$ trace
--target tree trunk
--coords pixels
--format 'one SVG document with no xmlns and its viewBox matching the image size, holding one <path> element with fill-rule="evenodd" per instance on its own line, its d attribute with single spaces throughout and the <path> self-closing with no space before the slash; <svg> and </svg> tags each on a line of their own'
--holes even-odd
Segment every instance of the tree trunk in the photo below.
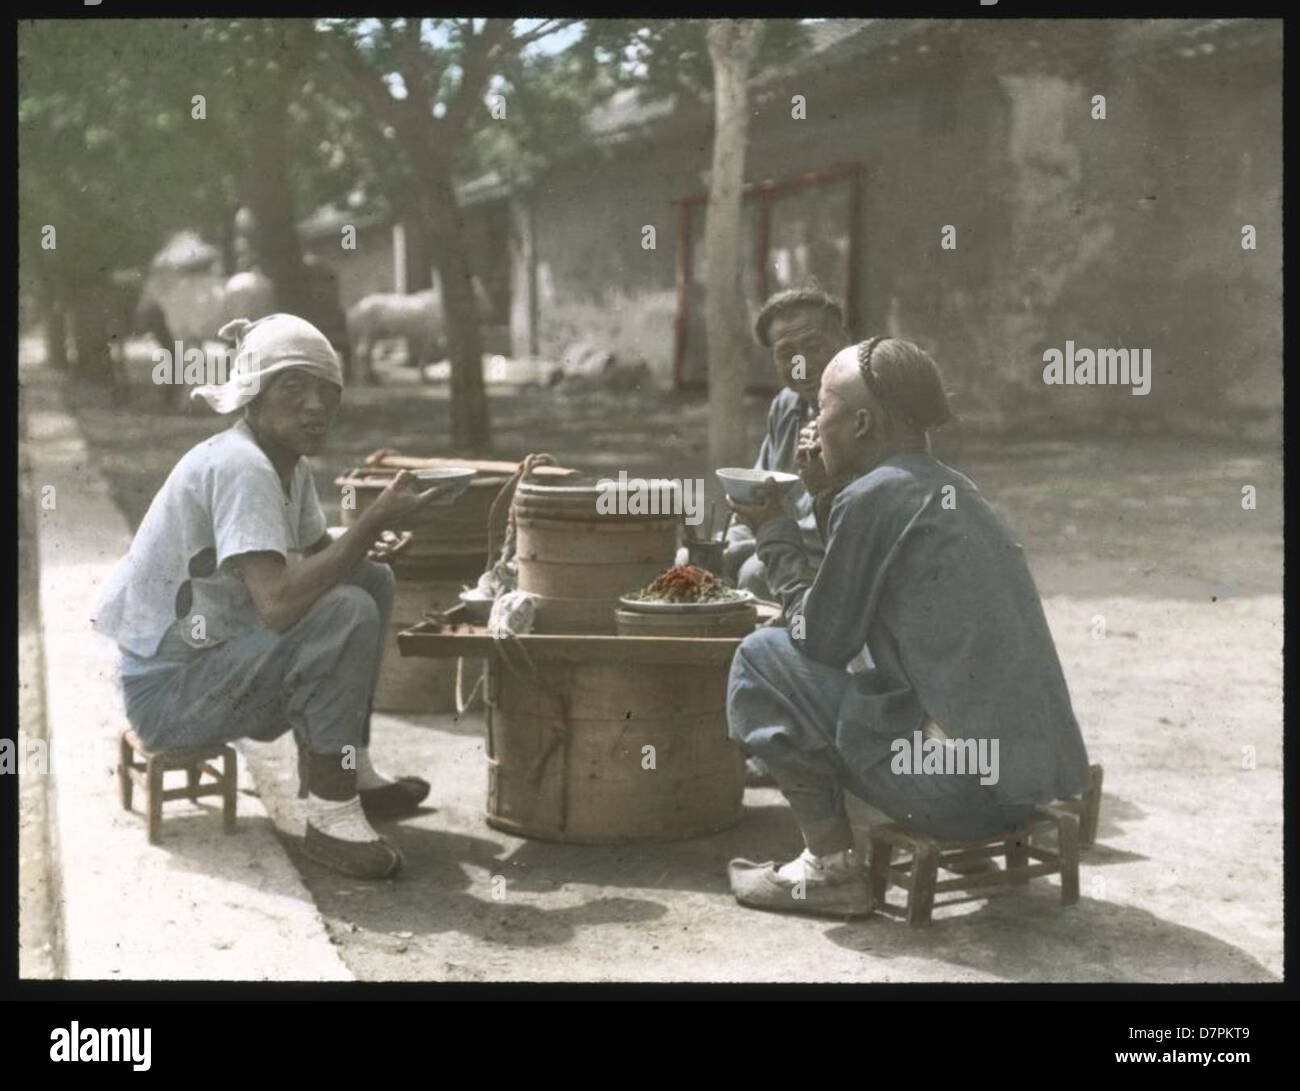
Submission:
<svg viewBox="0 0 1300 1091">
<path fill-rule="evenodd" d="M 415 293 L 431 289 L 433 284 L 432 272 L 433 266 L 429 243 L 429 232 L 423 217 L 417 214 L 404 216 L 402 223 L 405 242 L 404 263 L 405 292 Z M 418 339 L 407 337 L 406 342 L 408 363 L 411 368 L 419 369 L 436 358 L 431 355 L 433 345 L 426 336 Z"/>
<path fill-rule="evenodd" d="M 249 164 L 244 179 L 245 201 L 256 222 L 257 258 L 264 273 L 274 283 L 277 309 L 299 315 L 311 307 L 288 172 L 287 151 L 288 139 L 285 95 L 281 82 L 271 84 L 274 89 L 249 115 Z"/>
<path fill-rule="evenodd" d="M 458 453 L 488 451 L 491 439 L 487 398 L 482 369 L 482 345 L 478 311 L 461 215 L 450 176 L 441 165 L 431 165 L 423 173 L 429 183 L 423 201 L 428 239 L 434 249 L 434 259 L 439 271 L 443 309 L 451 371 L 450 405 L 452 442 Z"/>
<path fill-rule="evenodd" d="M 76 367 L 75 371 L 78 378 L 112 387 L 114 379 L 108 341 L 109 329 L 102 291 L 89 284 L 83 284 L 77 292 L 73 303 L 72 320 Z"/>
<path fill-rule="evenodd" d="M 433 261 L 428 241 L 428 230 L 422 218 L 417 215 L 403 218 L 406 244 L 405 259 L 406 291 L 412 294 L 432 288 L 432 271 Z"/>
<path fill-rule="evenodd" d="M 713 467 L 750 465 L 753 460 L 746 443 L 744 420 L 744 389 L 747 375 L 746 350 L 747 336 L 740 261 L 742 228 L 742 195 L 749 114 L 747 78 L 765 26 L 758 20 L 713 20 L 708 28 L 708 44 L 714 72 L 715 124 L 710 189 L 705 228 L 709 413 L 709 452 Z"/>
<path fill-rule="evenodd" d="M 220 248 L 222 255 L 222 268 L 225 275 L 230 276 L 236 271 L 238 263 L 235 238 L 235 216 L 238 212 L 238 205 L 224 218 L 221 228 Z"/>
</svg>

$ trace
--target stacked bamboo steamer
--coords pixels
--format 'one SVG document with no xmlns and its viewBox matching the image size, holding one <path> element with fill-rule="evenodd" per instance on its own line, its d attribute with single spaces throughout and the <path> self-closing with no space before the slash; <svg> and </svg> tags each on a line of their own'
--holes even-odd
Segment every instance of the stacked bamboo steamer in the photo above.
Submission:
<svg viewBox="0 0 1300 1091">
<path fill-rule="evenodd" d="M 678 516 L 670 514 L 621 514 L 629 506 L 588 480 L 574 480 L 558 485 L 534 480 L 519 483 L 513 501 L 519 589 L 532 595 L 536 604 L 535 632 L 542 634 L 615 634 L 618 597 L 647 584 L 673 562 L 677 546 Z M 597 506 L 603 495 L 609 503 Z"/>
</svg>

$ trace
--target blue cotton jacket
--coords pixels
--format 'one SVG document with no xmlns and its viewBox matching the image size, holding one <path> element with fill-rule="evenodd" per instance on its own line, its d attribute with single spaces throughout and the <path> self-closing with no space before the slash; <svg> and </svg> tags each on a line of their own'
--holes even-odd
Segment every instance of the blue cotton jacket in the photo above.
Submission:
<svg viewBox="0 0 1300 1091">
<path fill-rule="evenodd" d="M 863 770 L 890 759 L 893 740 L 910 739 L 929 714 L 951 738 L 999 739 L 1001 771 L 993 792 L 1007 805 L 1041 803 L 1081 793 L 1089 764 L 1060 663 L 1021 544 L 969 479 L 924 452 L 893 456 L 842 489 L 829 512 L 826 555 L 819 565 L 803 551 L 801 528 L 789 517 L 770 521 L 757 532 L 757 550 L 781 599 L 794 644 L 813 659 L 837 667 L 862 664 L 843 700 L 836 729 L 836 746 L 852 768 Z"/>
</svg>

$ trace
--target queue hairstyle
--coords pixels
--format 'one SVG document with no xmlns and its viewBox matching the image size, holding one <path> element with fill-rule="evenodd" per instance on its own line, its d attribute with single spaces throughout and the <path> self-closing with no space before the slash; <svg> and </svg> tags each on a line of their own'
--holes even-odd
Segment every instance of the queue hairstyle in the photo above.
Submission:
<svg viewBox="0 0 1300 1091">
<path fill-rule="evenodd" d="M 859 373 L 895 428 L 922 435 L 949 422 L 952 414 L 937 365 L 930 355 L 911 342 L 894 338 L 876 336 L 856 345 Z"/>
</svg>

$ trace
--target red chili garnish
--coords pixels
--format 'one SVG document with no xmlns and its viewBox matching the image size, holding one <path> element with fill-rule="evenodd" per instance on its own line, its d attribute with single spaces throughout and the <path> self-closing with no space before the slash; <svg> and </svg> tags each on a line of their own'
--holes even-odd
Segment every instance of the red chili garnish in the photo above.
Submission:
<svg viewBox="0 0 1300 1091">
<path fill-rule="evenodd" d="M 701 602 L 713 597 L 723 590 L 723 586 L 712 573 L 688 564 L 674 566 L 661 573 L 653 582 L 640 592 L 640 598 L 672 602 Z"/>
</svg>

